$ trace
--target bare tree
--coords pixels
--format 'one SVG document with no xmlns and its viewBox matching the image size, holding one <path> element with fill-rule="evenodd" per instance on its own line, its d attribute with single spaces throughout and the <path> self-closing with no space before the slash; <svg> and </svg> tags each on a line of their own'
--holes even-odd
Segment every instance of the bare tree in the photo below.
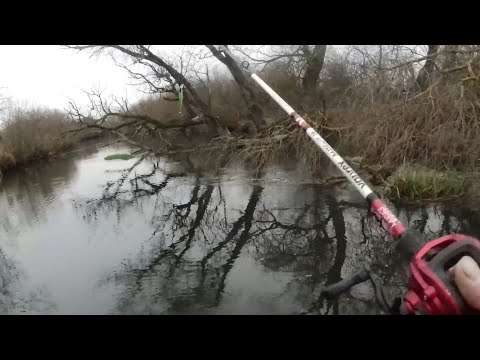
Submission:
<svg viewBox="0 0 480 360">
<path fill-rule="evenodd" d="M 427 56 L 432 56 L 427 59 L 424 65 L 420 71 L 416 79 L 416 83 L 420 90 L 421 91 L 425 91 L 428 87 L 430 83 L 433 70 L 435 66 L 435 55 L 438 51 L 440 45 L 428 45 L 428 49 Z"/>
<path fill-rule="evenodd" d="M 130 109 L 128 104 L 125 99 L 121 100 L 115 98 L 110 102 L 103 98 L 100 92 L 96 91 L 86 92 L 90 102 L 90 108 L 88 112 L 82 110 L 78 105 L 73 102 L 69 103 L 70 107 L 67 112 L 71 119 L 77 121 L 80 126 L 67 132 L 78 133 L 89 128 L 94 128 L 117 135 L 122 140 L 140 149 L 150 152 L 154 152 L 171 148 L 172 144 L 161 135 L 160 131 L 168 129 L 179 129 L 202 124 L 202 120 L 207 116 L 201 114 L 193 118 L 185 119 L 172 119 L 168 120 L 155 118 L 148 115 L 136 113 Z M 142 136 L 143 140 L 148 135 L 157 136 L 166 147 L 162 149 L 154 149 L 133 139 L 137 135 Z"/>
<path fill-rule="evenodd" d="M 250 49 L 238 47 L 235 49 L 239 51 L 255 64 L 266 66 L 275 63 L 285 63 L 289 72 L 297 77 L 300 81 L 304 90 L 308 92 L 312 91 L 318 84 L 320 74 L 323 68 L 325 60 L 327 45 L 279 45 L 271 46 L 267 49 L 262 45 Z"/>
<path fill-rule="evenodd" d="M 156 81 L 156 85 L 148 76 L 129 70 L 131 74 L 138 79 L 141 79 L 153 89 L 160 93 L 173 93 L 178 97 L 181 86 L 185 88 L 184 103 L 190 117 L 187 121 L 195 118 L 204 120 L 209 127 L 211 133 L 216 133 L 224 136 L 228 136 L 228 130 L 221 120 L 209 113 L 208 105 L 203 101 L 190 81 L 171 63 L 160 56 L 153 53 L 151 46 L 141 45 L 130 46 L 114 45 L 104 45 L 100 46 L 94 45 L 88 45 L 84 46 L 69 46 L 69 48 L 75 49 L 80 51 L 88 49 L 98 53 L 103 51 L 109 49 L 125 54 L 137 64 L 145 66 Z M 183 62 L 179 65 L 183 66 Z"/>
<path fill-rule="evenodd" d="M 449 69 L 456 65 L 457 59 L 457 50 L 459 50 L 459 45 L 444 45 L 444 49 L 446 52 L 443 63 L 442 68 L 442 70 Z"/>
<path fill-rule="evenodd" d="M 212 45 L 205 45 L 217 59 L 226 65 L 239 87 L 243 99 L 248 106 L 249 114 L 249 119 L 254 122 L 257 130 L 261 130 L 266 124 L 263 115 L 263 111 L 256 100 L 256 95 L 246 78 L 243 71 L 239 66 L 235 59 L 228 53 L 220 50 Z M 228 45 L 223 45 L 224 47 L 228 49 Z"/>
<path fill-rule="evenodd" d="M 308 45 L 303 45 L 302 48 L 304 55 L 306 64 L 306 68 L 305 73 L 303 77 L 302 83 L 304 91 L 311 91 L 317 86 L 320 73 L 323 67 L 326 51 L 327 45 L 315 45 L 312 51 Z"/>
<path fill-rule="evenodd" d="M 1 92 L 4 88 L 2 87 L 0 87 L 0 115 L 2 115 L 6 110 L 10 104 L 11 100 L 9 97 L 3 95 Z M 0 121 L 1 123 L 1 119 L 0 117 Z"/>
</svg>

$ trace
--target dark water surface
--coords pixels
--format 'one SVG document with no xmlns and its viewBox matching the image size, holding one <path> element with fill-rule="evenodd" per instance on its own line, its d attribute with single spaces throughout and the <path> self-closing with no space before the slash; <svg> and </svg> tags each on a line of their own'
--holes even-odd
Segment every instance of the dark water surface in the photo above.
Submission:
<svg viewBox="0 0 480 360">
<path fill-rule="evenodd" d="M 394 244 L 368 214 L 363 199 L 347 186 L 344 190 L 331 190 L 304 182 L 308 177 L 301 166 L 274 166 L 263 170 L 263 180 L 254 180 L 252 172 L 230 165 L 218 175 L 200 159 L 175 162 L 162 159 L 157 161 L 136 159 L 105 161 L 104 156 L 122 151 L 118 148 L 92 146 L 67 154 L 57 160 L 18 170 L 7 175 L 0 186 L 0 311 L 4 314 L 297 314 L 307 310 L 320 314 L 379 314 L 371 284 L 359 284 L 336 301 L 312 307 L 322 286 L 335 282 L 369 263 L 391 296 L 401 295 L 405 288 L 406 266 L 399 259 Z M 444 234 L 458 232 L 480 236 L 480 216 L 472 207 L 434 206 L 401 209 L 391 206 L 407 226 L 417 228 L 431 238 Z"/>
</svg>

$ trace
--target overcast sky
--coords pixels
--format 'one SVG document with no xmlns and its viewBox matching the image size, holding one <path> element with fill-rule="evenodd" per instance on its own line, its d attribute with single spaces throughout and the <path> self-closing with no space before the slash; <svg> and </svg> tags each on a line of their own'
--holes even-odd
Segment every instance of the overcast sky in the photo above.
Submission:
<svg viewBox="0 0 480 360">
<path fill-rule="evenodd" d="M 14 102 L 62 109 L 66 107 L 69 98 L 74 99 L 81 104 L 85 97 L 81 90 L 90 90 L 94 88 L 104 90 L 104 95 L 111 94 L 124 97 L 126 91 L 129 100 L 134 101 L 143 95 L 135 87 L 129 86 L 133 81 L 125 70 L 116 66 L 111 58 L 107 56 L 98 56 L 90 57 L 89 53 L 65 49 L 59 46 L 47 45 L 0 45 L 0 94 L 10 96 Z M 172 45 L 162 46 L 166 49 L 172 49 Z"/>
</svg>

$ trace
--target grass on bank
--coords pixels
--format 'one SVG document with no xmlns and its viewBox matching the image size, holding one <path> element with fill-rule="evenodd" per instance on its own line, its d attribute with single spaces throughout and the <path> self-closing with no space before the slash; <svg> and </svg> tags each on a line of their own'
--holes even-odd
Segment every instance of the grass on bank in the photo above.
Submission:
<svg viewBox="0 0 480 360">
<path fill-rule="evenodd" d="M 404 200 L 437 200 L 453 198 L 457 198 L 465 194 L 467 183 L 465 177 L 454 171 L 438 171 L 418 166 L 407 165 L 400 168 L 393 174 L 389 178 L 384 192 L 385 197 L 393 201 Z"/>
</svg>

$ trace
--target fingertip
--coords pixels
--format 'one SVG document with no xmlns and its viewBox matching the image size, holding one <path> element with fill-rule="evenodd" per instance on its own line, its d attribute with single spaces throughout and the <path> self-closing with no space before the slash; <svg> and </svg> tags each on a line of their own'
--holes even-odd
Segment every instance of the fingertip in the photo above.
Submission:
<svg viewBox="0 0 480 360">
<path fill-rule="evenodd" d="M 448 270 L 449 274 L 453 274 L 453 280 L 461 294 L 469 305 L 477 309 L 480 309 L 480 269 L 477 263 L 471 258 L 467 256 L 461 258 L 459 262 L 455 266 Z"/>
<path fill-rule="evenodd" d="M 456 265 L 455 267 L 458 268 L 458 272 L 463 272 L 463 275 L 473 281 L 480 281 L 480 268 L 476 262 L 475 260 L 468 256 L 463 256 Z"/>
</svg>

